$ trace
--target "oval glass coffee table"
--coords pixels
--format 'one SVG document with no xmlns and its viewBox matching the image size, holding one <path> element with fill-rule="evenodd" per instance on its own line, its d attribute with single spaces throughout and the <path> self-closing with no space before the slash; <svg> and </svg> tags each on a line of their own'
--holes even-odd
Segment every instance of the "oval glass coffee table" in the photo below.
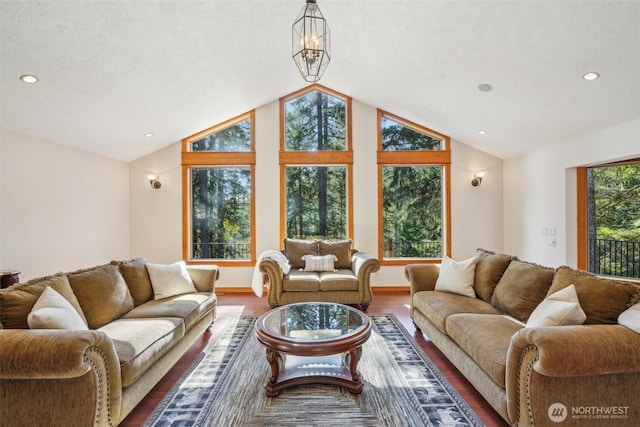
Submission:
<svg viewBox="0 0 640 427">
<path fill-rule="evenodd" d="M 353 394 L 361 393 L 363 386 L 357 367 L 362 351 L 362 346 L 371 335 L 371 322 L 368 316 L 356 309 L 340 304 L 314 302 L 291 304 L 275 308 L 259 317 L 256 323 L 256 337 L 266 348 L 266 356 L 271 368 L 271 374 L 265 387 L 267 396 L 274 397 L 284 388 L 297 385 L 314 383 L 333 384 L 345 387 Z"/>
</svg>

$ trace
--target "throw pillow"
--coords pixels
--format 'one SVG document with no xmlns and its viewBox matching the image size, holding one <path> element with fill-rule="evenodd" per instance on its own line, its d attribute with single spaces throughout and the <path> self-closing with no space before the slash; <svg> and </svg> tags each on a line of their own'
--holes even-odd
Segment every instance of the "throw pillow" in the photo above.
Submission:
<svg viewBox="0 0 640 427">
<path fill-rule="evenodd" d="M 545 297 L 551 285 L 554 275 L 554 269 L 522 261 L 512 260 L 496 286 L 491 299 L 491 304 L 503 312 L 525 323 L 529 316 Z"/>
<path fill-rule="evenodd" d="M 509 265 L 515 258 L 514 256 L 496 253 L 482 249 L 478 249 L 476 253 L 477 261 L 474 280 L 474 288 L 478 297 L 485 301 L 490 303 L 495 288 Z"/>
<path fill-rule="evenodd" d="M 153 290 L 147 269 L 145 268 L 146 260 L 142 258 L 136 258 L 124 261 L 112 261 L 112 264 L 117 265 L 127 285 L 132 296 L 135 307 L 153 299 L 154 295 Z"/>
<path fill-rule="evenodd" d="M 586 319 L 586 315 L 582 309 L 579 302 L 574 284 L 569 286 L 545 298 L 531 314 L 526 324 L 526 327 L 541 327 L 552 326 L 575 325 L 583 324 Z"/>
<path fill-rule="evenodd" d="M 285 256 L 288 258 L 292 268 L 304 268 L 305 263 L 302 257 L 308 254 L 317 255 L 318 253 L 318 240 L 305 240 L 284 238 Z"/>
<path fill-rule="evenodd" d="M 334 262 L 338 259 L 335 255 L 326 255 L 320 256 L 310 255 L 306 255 L 301 258 L 305 261 L 304 271 L 311 272 L 331 272 L 336 271 L 334 266 Z"/>
<path fill-rule="evenodd" d="M 334 266 L 339 269 L 347 269 L 351 268 L 351 246 L 352 242 L 349 238 L 345 240 L 319 240 L 319 255 L 335 255 L 337 259 Z"/>
<path fill-rule="evenodd" d="M 167 265 L 155 264 L 147 263 L 146 265 L 154 292 L 154 299 L 157 300 L 177 295 L 197 292 L 194 284 L 188 272 L 184 261 L 180 261 L 173 264 Z"/>
<path fill-rule="evenodd" d="M 60 294 L 50 287 L 46 287 L 36 302 L 28 316 L 28 324 L 31 329 L 59 329 L 88 330 L 87 326 L 74 307 Z"/>
<path fill-rule="evenodd" d="M 115 265 L 102 265 L 68 274 L 70 285 L 82 309 L 90 329 L 97 329 L 122 316 L 133 308 L 133 299 L 124 279 Z"/>
<path fill-rule="evenodd" d="M 475 298 L 475 292 L 473 287 L 474 283 L 475 268 L 477 261 L 476 257 L 461 261 L 455 261 L 447 256 L 443 256 L 439 274 L 435 286 L 435 291 L 443 291 Z"/>
<path fill-rule="evenodd" d="M 61 273 L 57 275 L 34 279 L 22 284 L 17 284 L 5 289 L 0 289 L 0 321 L 5 328 L 10 329 L 29 329 L 27 318 L 31 310 L 46 287 L 50 287 L 63 296 L 75 309 L 85 324 L 86 324 L 85 316 L 65 274 Z"/>
<path fill-rule="evenodd" d="M 618 323 L 640 334 L 640 303 L 638 303 L 621 313 L 618 319 Z"/>
<path fill-rule="evenodd" d="M 587 316 L 585 324 L 617 324 L 619 315 L 627 309 L 640 301 L 640 287 L 627 282 L 613 280 L 598 277 L 590 273 L 564 266 L 557 268 L 549 294 L 554 293 L 570 284 L 574 284 L 582 308 Z"/>
</svg>

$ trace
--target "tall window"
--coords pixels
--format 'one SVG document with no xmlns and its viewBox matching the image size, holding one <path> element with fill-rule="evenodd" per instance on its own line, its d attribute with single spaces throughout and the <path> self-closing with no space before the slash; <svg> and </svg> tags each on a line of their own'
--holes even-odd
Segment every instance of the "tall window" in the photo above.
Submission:
<svg viewBox="0 0 640 427">
<path fill-rule="evenodd" d="M 585 224 L 579 236 L 579 246 L 583 249 L 579 267 L 600 275 L 613 276 L 638 279 L 640 275 L 640 158 L 629 161 L 579 169 L 578 178 L 583 183 L 579 187 L 579 197 L 583 196 L 582 209 L 578 208 L 579 224 Z"/>
<path fill-rule="evenodd" d="M 378 144 L 379 196 L 379 257 L 385 265 L 399 265 L 414 262 L 416 258 L 435 261 L 450 253 L 450 233 L 449 218 L 450 142 L 448 137 L 378 109 Z"/>
<path fill-rule="evenodd" d="M 254 167 L 255 163 L 254 126 L 254 115 L 252 111 L 184 139 L 182 156 L 183 174 L 183 257 L 191 262 L 204 262 L 215 260 L 217 264 L 250 265 L 255 260 L 254 205 Z"/>
<path fill-rule="evenodd" d="M 281 180 L 281 237 L 309 238 L 314 237 L 343 238 L 352 236 L 351 188 L 352 176 L 352 154 L 350 136 L 350 124 L 351 102 L 349 98 L 318 85 L 314 85 L 280 99 L 281 117 L 281 148 L 280 152 Z"/>
</svg>

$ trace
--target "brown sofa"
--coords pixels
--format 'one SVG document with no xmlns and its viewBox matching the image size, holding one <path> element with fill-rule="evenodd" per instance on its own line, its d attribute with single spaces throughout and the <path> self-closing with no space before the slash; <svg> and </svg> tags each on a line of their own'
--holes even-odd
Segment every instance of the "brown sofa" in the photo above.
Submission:
<svg viewBox="0 0 640 427">
<path fill-rule="evenodd" d="M 84 270 L 41 278 L 0 290 L 0 426 L 114 426 L 120 423 L 208 327 L 216 316 L 215 281 L 219 275 L 217 267 L 187 267 L 180 280 L 173 280 L 175 276 L 156 273 L 170 289 L 172 281 L 190 284 L 192 291 L 155 300 L 153 284 L 144 258 L 118 261 Z M 64 297 L 76 312 L 66 318 L 79 317 L 88 329 L 30 329 L 30 313 L 35 311 L 48 287 Z"/>
<path fill-rule="evenodd" d="M 640 333 L 618 323 L 618 316 L 640 300 L 640 287 L 627 282 L 604 279 L 565 266 L 553 269 L 521 261 L 514 257 L 479 249 L 472 282 L 475 297 L 435 290 L 440 272 L 440 265 L 406 265 L 405 274 L 411 289 L 411 316 L 417 328 L 423 331 L 507 422 L 514 426 L 597 426 L 636 425 L 640 419 Z M 557 326 L 531 326 L 532 320 L 538 320 L 543 306 L 546 310 L 552 295 L 559 291 L 565 292 L 573 285 L 586 320 L 581 324 Z"/>
<path fill-rule="evenodd" d="M 259 270 L 265 275 L 265 279 L 268 290 L 268 303 L 273 307 L 292 303 L 312 301 L 360 305 L 363 310 L 367 309 L 372 299 L 372 294 L 370 286 L 370 274 L 379 270 L 380 264 L 377 259 L 355 249 L 351 248 L 351 240 L 314 240 L 285 239 L 284 244 L 285 248 L 281 251 L 289 268 L 284 270 L 278 260 L 271 258 L 263 258 L 259 264 Z M 305 267 L 309 267 L 308 262 L 302 258 L 308 255 L 321 256 L 335 256 L 334 266 L 327 271 L 305 271 Z"/>
</svg>

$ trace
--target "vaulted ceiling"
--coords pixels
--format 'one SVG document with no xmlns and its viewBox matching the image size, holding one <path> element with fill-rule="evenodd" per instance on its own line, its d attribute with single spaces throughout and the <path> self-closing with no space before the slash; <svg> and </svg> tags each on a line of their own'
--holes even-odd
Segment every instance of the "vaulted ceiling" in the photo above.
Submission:
<svg viewBox="0 0 640 427">
<path fill-rule="evenodd" d="M 555 143 L 640 117 L 640 1 L 463 1 L 317 0 L 331 28 L 332 60 L 320 83 L 374 107 L 378 107 L 448 135 L 461 142 L 506 159 L 545 144 Z M 123 0 L 17 1 L 0 0 L 0 124 L 3 128 L 65 144 L 127 162 L 174 143 L 180 139 L 306 86 L 291 58 L 291 26 L 304 0 L 258 1 Z M 29 85 L 18 80 L 23 74 L 36 74 L 40 82 Z M 590 82 L 582 79 L 584 72 L 597 71 L 602 77 Z M 477 90 L 482 83 L 492 85 L 490 93 Z"/>
</svg>

